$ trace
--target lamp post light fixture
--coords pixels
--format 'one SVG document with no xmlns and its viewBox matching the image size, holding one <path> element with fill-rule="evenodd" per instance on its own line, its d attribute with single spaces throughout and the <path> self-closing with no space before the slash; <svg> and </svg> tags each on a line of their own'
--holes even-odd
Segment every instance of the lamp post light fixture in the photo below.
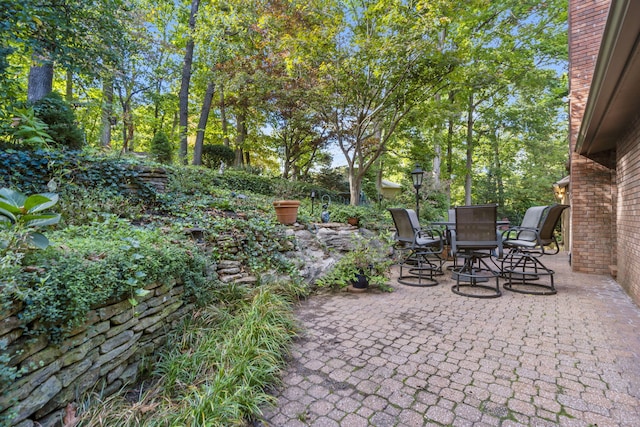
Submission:
<svg viewBox="0 0 640 427">
<path fill-rule="evenodd" d="M 422 185 L 423 180 L 424 176 L 424 172 L 421 168 L 419 164 L 416 164 L 415 168 L 411 172 L 412 179 L 414 187 L 416 191 L 416 213 L 419 218 L 419 190 Z"/>
<path fill-rule="evenodd" d="M 316 196 L 316 194 L 315 190 L 312 190 L 310 194 L 311 202 L 311 215 L 315 214 L 314 213 L 314 204 Z"/>
</svg>

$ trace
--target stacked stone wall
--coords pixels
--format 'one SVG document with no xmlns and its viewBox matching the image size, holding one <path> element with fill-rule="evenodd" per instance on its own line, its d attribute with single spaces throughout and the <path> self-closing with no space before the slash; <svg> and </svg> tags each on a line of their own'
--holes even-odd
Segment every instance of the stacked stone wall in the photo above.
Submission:
<svg viewBox="0 0 640 427">
<path fill-rule="evenodd" d="M 147 363 L 153 360 L 157 349 L 165 343 L 168 333 L 181 318 L 192 311 L 194 305 L 183 300 L 184 286 L 173 281 L 165 284 L 156 283 L 146 287 L 150 292 L 144 297 L 138 298 L 139 304 L 134 308 L 128 300 L 112 301 L 91 311 L 84 324 L 75 329 L 59 343 L 51 343 L 44 334 L 36 338 L 24 335 L 19 315 L 21 307 L 17 306 L 0 314 L 0 339 L 5 339 L 8 345 L 6 354 L 12 356 L 8 366 L 16 367 L 25 373 L 0 395 L 0 414 L 12 420 L 10 424 L 25 427 L 35 426 L 34 420 L 44 427 L 60 424 L 67 404 L 98 385 L 102 394 L 109 395 L 120 389 L 124 384 L 135 381 L 143 362 Z"/>
<path fill-rule="evenodd" d="M 108 302 L 90 311 L 84 324 L 75 329 L 59 343 L 50 342 L 44 335 L 35 338 L 24 335 L 20 318 L 21 304 L 0 311 L 0 339 L 9 346 L 3 353 L 12 357 L 8 365 L 25 371 L 8 389 L 0 390 L 0 420 L 10 415 L 10 426 L 29 427 L 41 426 L 46 427 L 61 426 L 67 405 L 81 398 L 84 393 L 95 389 L 105 397 L 117 392 L 126 384 L 135 383 L 142 369 L 154 362 L 168 335 L 185 316 L 190 316 L 195 306 L 194 302 L 184 300 L 184 285 L 172 279 L 166 283 L 156 283 L 145 287 L 150 291 L 146 296 L 137 298 L 139 302 L 134 308 L 127 299 Z M 297 264 L 301 276 L 311 283 L 331 266 L 339 255 L 353 247 L 354 232 L 370 236 L 369 231 L 344 224 L 332 223 L 315 226 L 312 232 L 302 226 L 288 228 L 286 234 L 294 238 L 283 245 L 282 252 Z M 220 282 L 252 286 L 258 281 L 239 260 L 221 260 L 214 267 Z M 216 238 L 215 246 L 226 254 L 233 255 L 243 250 L 243 236 L 222 234 Z M 185 230 L 199 246 L 199 237 L 206 230 L 191 229 Z"/>
</svg>

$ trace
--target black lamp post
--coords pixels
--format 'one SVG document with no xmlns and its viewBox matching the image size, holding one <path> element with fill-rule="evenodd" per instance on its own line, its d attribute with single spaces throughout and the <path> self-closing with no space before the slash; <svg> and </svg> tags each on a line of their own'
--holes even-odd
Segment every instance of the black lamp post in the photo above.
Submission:
<svg viewBox="0 0 640 427">
<path fill-rule="evenodd" d="M 311 215 L 313 215 L 314 211 L 314 204 L 316 196 L 316 194 L 315 190 L 312 190 L 310 195 L 311 201 Z"/>
<path fill-rule="evenodd" d="M 413 185 L 416 191 L 416 213 L 419 218 L 419 190 L 422 185 L 424 174 L 424 172 L 417 163 L 415 167 L 411 172 L 412 177 Z"/>
</svg>

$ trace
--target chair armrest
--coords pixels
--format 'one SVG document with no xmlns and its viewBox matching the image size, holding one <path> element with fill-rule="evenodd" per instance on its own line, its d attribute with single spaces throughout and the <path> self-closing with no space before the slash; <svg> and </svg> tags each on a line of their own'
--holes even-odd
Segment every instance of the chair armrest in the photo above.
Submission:
<svg viewBox="0 0 640 427">
<path fill-rule="evenodd" d="M 539 233 L 539 228 L 517 226 L 513 226 L 501 232 L 501 240 L 506 240 L 510 239 L 509 235 L 513 232 L 517 233 L 513 239 L 516 240 L 518 239 L 521 233 L 526 231 L 534 233 L 538 239 Z"/>
<path fill-rule="evenodd" d="M 438 229 L 431 227 L 427 227 L 419 229 L 415 232 L 414 237 L 414 245 L 418 246 L 417 242 L 419 238 L 422 238 L 430 240 L 437 240 L 439 244 L 439 250 L 442 251 L 444 247 L 444 237 L 442 231 Z"/>
</svg>

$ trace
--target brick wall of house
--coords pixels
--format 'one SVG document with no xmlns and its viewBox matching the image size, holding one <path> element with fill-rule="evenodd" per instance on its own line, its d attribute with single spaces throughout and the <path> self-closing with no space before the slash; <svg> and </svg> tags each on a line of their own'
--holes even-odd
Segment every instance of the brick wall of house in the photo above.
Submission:
<svg viewBox="0 0 640 427">
<path fill-rule="evenodd" d="M 582 120 L 609 7 L 610 0 L 569 0 L 569 46 L 570 124 L 571 172 L 571 221 L 572 233 L 571 252 L 573 269 L 581 272 L 605 274 L 610 271 L 609 266 L 615 263 L 615 202 L 616 198 L 615 171 L 573 152 Z"/>
<path fill-rule="evenodd" d="M 631 129 L 621 141 L 617 151 L 617 177 L 618 199 L 617 207 L 618 255 L 618 268 L 617 281 L 622 286 L 638 305 L 640 305 L 640 264 L 637 260 L 640 256 L 640 242 L 637 238 L 640 234 L 640 114 L 634 122 Z"/>
</svg>

